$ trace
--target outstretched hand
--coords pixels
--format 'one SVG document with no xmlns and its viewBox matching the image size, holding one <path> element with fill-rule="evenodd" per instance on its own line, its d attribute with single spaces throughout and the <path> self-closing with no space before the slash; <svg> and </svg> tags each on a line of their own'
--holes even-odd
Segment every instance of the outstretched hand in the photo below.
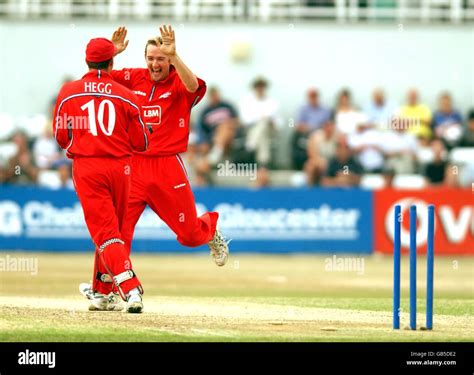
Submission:
<svg viewBox="0 0 474 375">
<path fill-rule="evenodd" d="M 172 29 L 171 25 L 165 26 L 167 25 L 163 25 L 163 26 L 158 29 L 160 29 L 161 37 L 161 42 L 160 49 L 163 53 L 169 57 L 176 55 L 176 47 L 174 30 Z"/>
<path fill-rule="evenodd" d="M 122 52 L 127 48 L 129 42 L 130 41 L 126 40 L 127 30 L 125 27 L 121 26 L 116 30 L 114 32 L 111 39 L 112 42 L 116 48 L 116 54 L 120 54 Z"/>
</svg>

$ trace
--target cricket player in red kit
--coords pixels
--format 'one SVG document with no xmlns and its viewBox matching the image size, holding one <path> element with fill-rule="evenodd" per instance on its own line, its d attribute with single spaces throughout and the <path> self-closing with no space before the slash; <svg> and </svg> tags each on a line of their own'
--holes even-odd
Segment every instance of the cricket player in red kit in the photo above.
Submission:
<svg viewBox="0 0 474 375">
<path fill-rule="evenodd" d="M 110 310 L 119 309 L 120 304 L 110 299 L 109 295 L 114 287 L 127 303 L 127 312 L 141 312 L 143 307 L 141 296 L 143 290 L 132 266 L 122 233 L 130 189 L 131 179 L 130 172 L 132 151 L 146 151 L 148 144 L 148 132 L 141 118 L 136 96 L 129 90 L 112 79 L 110 72 L 113 67 L 113 57 L 116 51 L 112 41 L 102 38 L 90 40 L 86 49 L 86 62 L 90 71 L 79 80 L 65 84 L 58 95 L 55 110 L 53 129 L 58 144 L 67 151 L 67 156 L 73 160 L 73 179 L 75 188 L 82 206 L 86 223 L 96 248 L 92 290 L 82 291 L 91 301 L 90 310 Z"/>
<path fill-rule="evenodd" d="M 228 257 L 228 243 L 217 228 L 218 212 L 207 212 L 198 218 L 194 198 L 180 154 L 187 150 L 189 131 L 190 110 L 202 99 L 206 91 L 205 82 L 193 74 L 176 53 L 175 36 L 171 26 L 160 27 L 161 38 L 152 39 L 147 42 L 145 49 L 146 68 L 115 70 L 111 73 L 114 79 L 133 91 L 139 99 L 142 110 L 142 117 L 150 132 L 150 148 L 145 152 L 136 152 L 133 157 L 132 166 L 132 186 L 127 213 L 122 232 L 126 247 L 130 251 L 131 243 L 136 223 L 147 205 L 173 230 L 182 245 L 192 247 L 208 244 L 215 262 L 219 266 L 224 266 Z M 114 32 L 112 39 L 118 53 L 124 51 L 129 43 L 125 39 L 127 31 L 123 26 Z"/>
</svg>

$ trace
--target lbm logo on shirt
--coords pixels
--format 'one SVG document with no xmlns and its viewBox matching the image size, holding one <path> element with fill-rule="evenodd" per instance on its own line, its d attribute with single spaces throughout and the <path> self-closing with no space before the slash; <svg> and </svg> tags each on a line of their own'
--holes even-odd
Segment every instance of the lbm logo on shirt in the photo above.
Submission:
<svg viewBox="0 0 474 375">
<path fill-rule="evenodd" d="M 158 105 L 154 105 L 152 106 L 142 106 L 144 120 L 145 120 L 146 125 L 159 125 L 161 122 L 161 107 Z"/>
</svg>

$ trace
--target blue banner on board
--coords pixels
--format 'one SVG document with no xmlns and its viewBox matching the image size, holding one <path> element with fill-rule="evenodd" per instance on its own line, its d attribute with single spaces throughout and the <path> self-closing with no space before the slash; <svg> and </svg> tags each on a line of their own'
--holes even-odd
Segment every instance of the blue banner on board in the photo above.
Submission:
<svg viewBox="0 0 474 375">
<path fill-rule="evenodd" d="M 257 190 L 247 189 L 203 188 L 194 190 L 198 214 L 208 210 L 220 212 L 219 226 L 224 234 L 231 239 L 231 251 L 262 252 L 323 252 L 370 253 L 373 249 L 373 196 L 371 192 L 357 189 L 265 189 Z M 68 190 L 52 190 L 35 187 L 0 186 L 0 250 L 34 250 L 59 251 L 92 250 L 93 246 L 86 228 L 80 204 L 74 191 Z M 200 251 L 207 248 L 190 249 L 182 246 L 176 241 L 174 233 L 162 222 L 154 212 L 147 208 L 136 227 L 133 250 L 162 252 L 185 251 Z"/>
</svg>

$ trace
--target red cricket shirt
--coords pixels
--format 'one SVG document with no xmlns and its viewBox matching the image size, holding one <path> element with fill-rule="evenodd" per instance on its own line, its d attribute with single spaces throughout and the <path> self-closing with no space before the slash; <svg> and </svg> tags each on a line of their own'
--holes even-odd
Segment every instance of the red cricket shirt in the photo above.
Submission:
<svg viewBox="0 0 474 375">
<path fill-rule="evenodd" d="M 131 91 L 114 81 L 108 73 L 92 69 L 79 80 L 67 83 L 62 88 L 58 96 L 54 113 L 53 130 L 56 139 L 60 146 L 67 151 L 68 157 L 73 158 L 77 156 L 92 157 L 117 157 L 132 156 L 133 150 L 142 151 L 147 150 L 149 133 L 140 116 L 140 110 L 137 98 Z"/>
<path fill-rule="evenodd" d="M 139 99 L 142 111 L 142 117 L 146 125 L 150 130 L 150 146 L 144 155 L 163 156 L 178 154 L 187 151 L 190 115 L 192 107 L 202 99 L 206 91 L 206 83 L 198 77 L 199 86 L 196 92 L 190 93 L 183 84 L 174 67 L 171 66 L 169 76 L 164 80 L 157 82 L 151 80 L 148 68 L 128 68 L 112 71 L 112 76 L 115 80 L 133 91 Z"/>
</svg>

